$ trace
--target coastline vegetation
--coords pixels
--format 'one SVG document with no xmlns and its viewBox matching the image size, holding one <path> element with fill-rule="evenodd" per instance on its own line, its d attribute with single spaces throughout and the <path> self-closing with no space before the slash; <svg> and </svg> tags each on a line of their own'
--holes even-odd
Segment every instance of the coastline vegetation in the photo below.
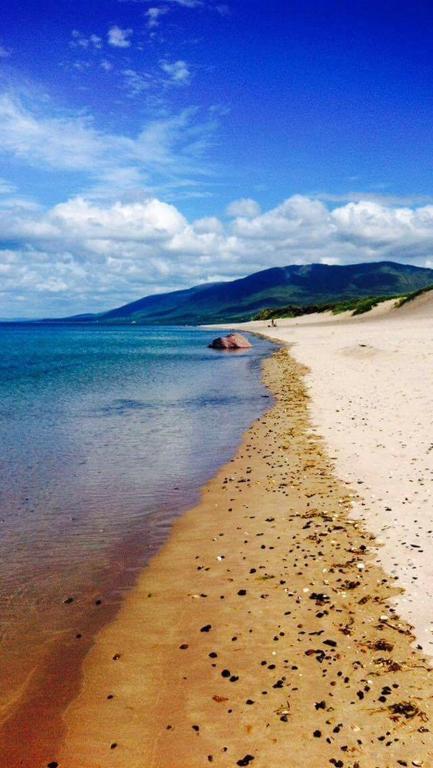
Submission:
<svg viewBox="0 0 433 768">
<path fill-rule="evenodd" d="M 331 312 L 335 315 L 350 311 L 353 317 L 370 311 L 384 301 L 393 300 L 396 302 L 395 307 L 398 308 L 426 293 L 433 290 L 433 284 L 429 285 L 404 295 L 386 296 L 387 295 L 350 298 L 333 302 L 320 303 L 301 306 L 290 304 L 284 307 L 272 308 L 264 308 L 254 316 L 253 320 L 268 320 L 282 318 L 293 318 L 309 314 L 318 313 Z"/>
<path fill-rule="evenodd" d="M 413 300 L 423 294 L 433 290 L 433 284 L 419 289 L 411 293 L 406 296 L 401 297 L 398 302 L 397 306 L 400 307 L 409 302 Z"/>
<path fill-rule="evenodd" d="M 321 313 L 329 311 L 336 315 L 345 312 L 350 311 L 353 316 L 363 314 L 369 311 L 381 303 L 390 299 L 399 300 L 405 299 L 407 297 L 395 296 L 371 296 L 367 297 L 360 297 L 320 304 L 314 304 L 302 306 L 288 305 L 284 307 L 274 308 L 265 308 L 255 315 L 254 320 L 264 320 L 282 318 L 290 318 L 297 317 L 308 314 Z"/>
</svg>

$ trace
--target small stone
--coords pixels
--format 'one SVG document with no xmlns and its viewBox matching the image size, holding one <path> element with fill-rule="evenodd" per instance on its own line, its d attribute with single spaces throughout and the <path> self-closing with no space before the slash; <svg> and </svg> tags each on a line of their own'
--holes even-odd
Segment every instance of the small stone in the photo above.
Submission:
<svg viewBox="0 0 433 768">
<path fill-rule="evenodd" d="M 237 761 L 237 765 L 243 767 L 243 766 L 247 766 L 255 759 L 253 755 L 248 754 L 244 756 L 244 757 Z"/>
<path fill-rule="evenodd" d="M 221 672 L 221 676 L 224 678 L 229 678 L 231 674 L 229 670 L 227 669 L 225 669 Z"/>
</svg>

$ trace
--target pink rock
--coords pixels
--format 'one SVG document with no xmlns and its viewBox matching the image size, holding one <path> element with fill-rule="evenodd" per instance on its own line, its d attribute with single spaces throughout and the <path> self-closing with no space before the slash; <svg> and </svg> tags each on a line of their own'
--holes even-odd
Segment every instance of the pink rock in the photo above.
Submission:
<svg viewBox="0 0 433 768">
<path fill-rule="evenodd" d="M 252 347 L 251 343 L 243 336 L 237 333 L 233 333 L 228 335 L 224 337 L 219 337 L 213 340 L 209 346 L 210 348 L 224 350 L 229 350 L 246 349 Z"/>
</svg>

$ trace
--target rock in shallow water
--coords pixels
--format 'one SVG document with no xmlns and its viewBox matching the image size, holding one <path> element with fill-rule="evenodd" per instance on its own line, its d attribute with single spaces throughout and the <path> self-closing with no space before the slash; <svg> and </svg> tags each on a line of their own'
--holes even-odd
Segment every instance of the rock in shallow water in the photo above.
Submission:
<svg viewBox="0 0 433 768">
<path fill-rule="evenodd" d="M 240 334 L 234 333 L 223 337 L 219 337 L 215 339 L 209 344 L 209 348 L 215 349 L 226 350 L 231 350 L 251 348 L 251 343 L 243 336 Z"/>
</svg>

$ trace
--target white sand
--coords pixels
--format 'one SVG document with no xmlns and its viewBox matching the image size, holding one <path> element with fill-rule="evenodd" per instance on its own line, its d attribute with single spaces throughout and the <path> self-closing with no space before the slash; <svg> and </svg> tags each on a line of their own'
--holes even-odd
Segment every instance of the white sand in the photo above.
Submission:
<svg viewBox="0 0 433 768">
<path fill-rule="evenodd" d="M 433 293 L 429 293 L 397 310 L 388 302 L 367 315 L 354 318 L 317 315 L 297 319 L 277 321 L 277 328 L 268 329 L 268 324 L 256 322 L 237 327 L 259 331 L 294 345 L 291 353 L 310 369 L 308 380 L 312 397 L 312 416 L 317 429 L 326 439 L 340 477 L 350 482 L 363 498 L 353 506 L 355 514 L 361 515 L 381 543 L 380 558 L 387 571 L 396 576 L 405 591 L 397 601 L 398 611 L 414 625 L 418 642 L 433 656 L 433 344 Z"/>
</svg>

